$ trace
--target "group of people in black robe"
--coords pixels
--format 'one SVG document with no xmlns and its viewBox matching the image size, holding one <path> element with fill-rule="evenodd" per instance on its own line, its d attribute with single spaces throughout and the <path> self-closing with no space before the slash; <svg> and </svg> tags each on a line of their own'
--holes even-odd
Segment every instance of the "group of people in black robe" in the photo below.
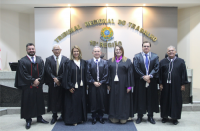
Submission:
<svg viewBox="0 0 200 131">
<path fill-rule="evenodd" d="M 58 119 L 58 113 L 61 112 L 61 115 L 59 119 L 62 119 L 66 125 L 75 125 L 80 124 L 87 120 L 87 113 L 92 112 L 92 124 L 94 125 L 98 121 L 103 124 L 105 123 L 102 115 L 107 114 L 109 119 L 112 123 L 120 123 L 124 124 L 137 113 L 136 123 L 138 124 L 142 122 L 143 115 L 148 111 L 148 121 L 153 124 L 157 123 L 153 118 L 153 112 L 158 113 L 159 111 L 158 89 L 160 88 L 161 94 L 160 101 L 162 122 L 164 123 L 169 121 L 169 117 L 171 117 L 173 124 L 176 125 L 181 117 L 182 103 L 182 95 L 181 91 L 185 89 L 185 84 L 188 84 L 186 67 L 184 60 L 175 56 L 176 52 L 176 48 L 170 45 L 167 49 L 168 57 L 159 62 L 159 58 L 157 54 L 150 52 L 151 47 L 151 43 L 147 41 L 142 43 L 142 52 L 135 55 L 132 64 L 131 60 L 124 56 L 124 50 L 122 46 L 116 45 L 114 49 L 114 57 L 108 60 L 101 59 L 101 49 L 99 46 L 95 46 L 92 52 L 93 58 L 87 61 L 83 60 L 81 50 L 78 46 L 72 46 L 70 59 L 60 54 L 62 50 L 59 44 L 54 45 L 52 49 L 53 55 L 46 58 L 45 66 L 41 57 L 35 55 L 35 45 L 29 42 L 26 46 L 27 55 L 18 61 L 18 67 L 15 80 L 15 87 L 22 89 L 21 112 L 21 118 L 26 119 L 26 130 L 31 127 L 32 118 L 37 117 L 37 122 L 44 123 L 49 123 L 43 119 L 42 115 L 45 114 L 45 107 L 42 86 L 44 83 L 49 86 L 48 95 L 47 111 L 52 113 L 52 119 L 50 123 L 54 124 Z"/>
</svg>

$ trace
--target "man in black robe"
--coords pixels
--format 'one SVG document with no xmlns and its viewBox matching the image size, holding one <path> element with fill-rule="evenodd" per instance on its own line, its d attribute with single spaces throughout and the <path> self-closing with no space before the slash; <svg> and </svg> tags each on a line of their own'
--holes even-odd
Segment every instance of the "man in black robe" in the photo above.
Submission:
<svg viewBox="0 0 200 131">
<path fill-rule="evenodd" d="M 182 90 L 185 90 L 185 84 L 189 83 L 188 82 L 187 77 L 187 73 L 185 64 L 184 60 L 175 56 L 176 52 L 176 51 L 175 47 L 171 46 L 169 46 L 167 50 L 168 57 L 160 61 L 160 70 L 159 81 L 161 93 L 160 106 L 161 104 L 161 111 L 162 123 L 164 123 L 168 121 L 168 116 L 170 116 L 173 120 L 173 124 L 175 125 L 179 124 L 178 123 L 177 119 L 180 119 L 181 117 L 182 105 Z"/>
<path fill-rule="evenodd" d="M 26 129 L 30 129 L 32 120 L 31 118 L 36 117 L 37 117 L 37 122 L 44 123 L 49 123 L 43 119 L 41 115 L 46 113 L 45 112 L 45 108 L 43 94 L 43 88 L 42 90 L 44 79 L 44 63 L 40 56 L 35 56 L 35 45 L 29 42 L 26 46 L 27 55 L 19 60 L 18 63 L 18 68 L 16 73 L 15 82 L 15 87 L 22 89 L 21 108 L 21 118 L 27 119 L 26 120 Z"/>
<path fill-rule="evenodd" d="M 57 113 L 60 112 L 63 114 L 64 90 L 61 84 L 64 70 L 64 65 L 67 61 L 68 63 L 68 58 L 60 54 L 62 50 L 58 44 L 56 44 L 55 46 L 54 44 L 52 51 L 55 54 L 51 56 L 50 55 L 47 59 L 46 57 L 45 68 L 45 84 L 47 84 L 49 88 L 48 93 L 48 112 L 52 111 L 53 115 L 52 117 L 51 124 L 54 124 L 57 120 Z"/>
<path fill-rule="evenodd" d="M 99 46 L 95 46 L 92 53 L 94 57 L 93 59 L 88 60 L 87 71 L 87 82 L 89 86 L 89 97 L 90 107 L 89 107 L 92 113 L 92 124 L 96 124 L 96 119 L 99 118 L 99 122 L 103 124 L 105 123 L 103 119 L 103 113 L 106 111 L 108 98 L 107 97 L 107 91 L 108 73 L 108 66 L 107 61 L 100 58 L 101 54 L 101 49 Z"/>
<path fill-rule="evenodd" d="M 153 124 L 155 124 L 155 122 L 153 118 L 153 112 L 159 113 L 158 96 L 158 94 L 157 81 L 159 69 L 159 58 L 157 54 L 150 52 L 151 44 L 150 42 L 146 41 L 144 43 L 143 41 L 142 48 L 143 52 L 136 54 L 133 60 L 134 65 L 135 81 L 134 100 L 134 113 L 138 113 L 138 117 L 136 121 L 137 124 L 141 123 L 143 115 L 144 114 L 146 114 L 146 110 L 148 113 L 148 121 Z"/>
</svg>

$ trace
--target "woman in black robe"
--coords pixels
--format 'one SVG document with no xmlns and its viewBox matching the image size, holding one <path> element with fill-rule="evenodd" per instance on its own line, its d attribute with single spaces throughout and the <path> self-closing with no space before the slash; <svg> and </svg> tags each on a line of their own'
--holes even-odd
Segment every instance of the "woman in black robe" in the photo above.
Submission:
<svg viewBox="0 0 200 131">
<path fill-rule="evenodd" d="M 65 65 L 65 69 L 63 77 L 63 82 L 62 80 L 63 86 L 66 90 L 65 91 L 64 116 L 64 120 L 65 124 L 68 124 L 77 125 L 77 123 L 82 123 L 82 122 L 87 120 L 86 107 L 86 63 L 87 62 L 82 59 L 82 54 L 80 49 L 78 46 L 74 46 L 71 51 L 71 60 Z"/>
<path fill-rule="evenodd" d="M 110 89 L 110 97 L 109 114 L 109 118 L 112 123 L 116 123 L 118 122 L 122 123 L 126 123 L 128 118 L 131 117 L 132 117 L 133 113 L 132 111 L 133 108 L 131 103 L 132 95 L 131 91 L 131 87 L 133 87 L 133 76 L 132 65 L 131 60 L 125 57 L 123 47 L 119 45 L 117 45 L 114 50 L 114 57 L 112 58 L 108 61 L 109 79 L 109 84 L 108 88 Z"/>
</svg>

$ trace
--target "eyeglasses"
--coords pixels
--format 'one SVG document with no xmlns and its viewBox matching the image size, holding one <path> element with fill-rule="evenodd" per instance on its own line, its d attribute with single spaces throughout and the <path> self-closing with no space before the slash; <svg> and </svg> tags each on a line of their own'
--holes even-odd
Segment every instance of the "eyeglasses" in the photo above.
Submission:
<svg viewBox="0 0 200 131">
<path fill-rule="evenodd" d="M 143 46 L 143 47 L 147 48 L 145 47 L 149 48 L 151 46 Z"/>
</svg>

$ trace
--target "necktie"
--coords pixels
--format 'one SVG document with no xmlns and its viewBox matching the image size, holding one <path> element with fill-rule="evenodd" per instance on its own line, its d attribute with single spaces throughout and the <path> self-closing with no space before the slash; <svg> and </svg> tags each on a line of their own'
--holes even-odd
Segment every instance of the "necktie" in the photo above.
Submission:
<svg viewBox="0 0 200 131">
<path fill-rule="evenodd" d="M 97 68 L 97 81 L 99 81 L 99 69 L 98 64 L 98 60 L 96 60 Z"/>
<path fill-rule="evenodd" d="M 35 63 L 34 58 L 32 55 L 31 60 L 32 58 L 32 63 Z"/>
<path fill-rule="evenodd" d="M 58 75 L 59 65 L 58 57 L 56 57 L 56 64 L 57 62 L 56 71 L 56 75 Z"/>
<path fill-rule="evenodd" d="M 146 55 L 145 53 L 146 59 L 145 63 L 146 67 L 147 72 L 148 70 L 149 63 L 148 56 L 147 53 Z"/>
</svg>

